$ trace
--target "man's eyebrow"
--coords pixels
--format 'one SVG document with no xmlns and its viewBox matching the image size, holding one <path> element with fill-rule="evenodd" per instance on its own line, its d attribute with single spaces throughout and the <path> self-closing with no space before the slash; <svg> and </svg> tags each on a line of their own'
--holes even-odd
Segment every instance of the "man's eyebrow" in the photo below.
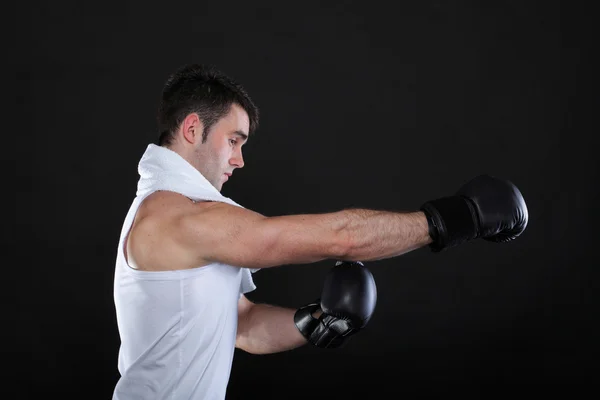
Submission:
<svg viewBox="0 0 600 400">
<path fill-rule="evenodd" d="M 249 136 L 245 133 L 241 131 L 237 130 L 233 132 L 235 134 L 239 136 L 245 140 L 243 141 L 247 141 L 248 137 Z"/>
</svg>

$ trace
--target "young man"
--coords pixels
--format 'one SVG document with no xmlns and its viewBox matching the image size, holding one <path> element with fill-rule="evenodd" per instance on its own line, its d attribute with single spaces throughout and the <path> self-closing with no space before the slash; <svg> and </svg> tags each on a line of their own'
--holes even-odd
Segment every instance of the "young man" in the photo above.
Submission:
<svg viewBox="0 0 600 400">
<path fill-rule="evenodd" d="M 479 176 L 462 186 L 456 194 L 425 202 L 420 210 L 404 213 L 358 209 L 319 214 L 266 217 L 243 207 L 220 194 L 222 186 L 244 163 L 242 149 L 258 126 L 258 109 L 241 86 L 217 70 L 199 65 L 188 65 L 175 72 L 165 84 L 158 115 L 160 134 L 158 146 L 150 144 L 139 162 L 138 191 L 123 224 L 116 261 L 114 294 L 121 345 L 119 356 L 120 379 L 115 388 L 113 399 L 224 399 L 235 347 L 251 353 L 264 354 L 289 350 L 308 343 L 323 347 L 335 342 L 336 346 L 364 326 L 374 305 L 374 289 L 359 262 L 394 257 L 425 246 L 436 252 L 476 238 L 499 242 L 514 240 L 525 230 L 528 219 L 527 208 L 519 190 L 509 182 L 486 175 Z M 243 294 L 255 289 L 251 273 L 258 269 L 290 264 L 312 263 L 327 259 L 344 260 L 348 265 L 336 266 L 319 304 L 310 304 L 298 310 L 252 303 Z M 364 289 L 352 291 L 355 282 Z"/>
</svg>

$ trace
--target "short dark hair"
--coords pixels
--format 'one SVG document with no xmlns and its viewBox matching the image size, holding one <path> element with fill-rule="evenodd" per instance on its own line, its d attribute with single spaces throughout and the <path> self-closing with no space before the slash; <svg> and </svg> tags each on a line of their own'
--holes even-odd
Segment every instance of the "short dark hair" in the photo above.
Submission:
<svg viewBox="0 0 600 400">
<path fill-rule="evenodd" d="M 205 142 L 211 127 L 229 112 L 231 105 L 235 103 L 242 107 L 249 116 L 249 133 L 254 132 L 258 126 L 259 111 L 244 88 L 239 84 L 212 65 L 194 64 L 189 64 L 181 67 L 169 76 L 163 89 L 157 117 L 159 133 L 158 145 L 162 146 L 171 144 L 176 131 L 187 115 L 191 113 L 197 113 L 204 125 L 203 142 Z"/>
</svg>

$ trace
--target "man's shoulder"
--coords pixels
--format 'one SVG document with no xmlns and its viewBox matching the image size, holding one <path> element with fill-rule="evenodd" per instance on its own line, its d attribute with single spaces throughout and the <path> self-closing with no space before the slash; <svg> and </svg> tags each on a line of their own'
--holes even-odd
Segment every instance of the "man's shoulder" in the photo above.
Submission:
<svg viewBox="0 0 600 400">
<path fill-rule="evenodd" d="M 160 233 L 158 231 L 164 231 L 173 225 L 178 226 L 183 220 L 192 221 L 197 228 L 204 221 L 214 229 L 217 221 L 223 221 L 223 218 L 238 218 L 243 208 L 234 206 L 224 202 L 205 200 L 196 201 L 177 192 L 163 191 L 158 191 L 149 195 L 140 205 L 134 219 L 133 230 L 137 227 L 145 227 L 141 230 L 147 234 Z"/>
<path fill-rule="evenodd" d="M 140 205 L 137 213 L 140 218 L 151 217 L 159 218 L 172 216 L 181 212 L 185 212 L 191 208 L 200 208 L 209 207 L 214 203 L 209 201 L 201 201 L 197 202 L 182 194 L 170 191 L 156 191 L 145 198 Z"/>
<path fill-rule="evenodd" d="M 196 202 L 185 196 L 176 192 L 158 191 L 147 196 L 140 205 L 137 212 L 127 238 L 126 256 L 131 265 L 138 269 L 145 270 L 162 270 L 185 269 L 209 263 L 200 261 L 198 257 L 194 257 L 181 249 L 180 224 L 181 218 L 210 205 Z"/>
</svg>

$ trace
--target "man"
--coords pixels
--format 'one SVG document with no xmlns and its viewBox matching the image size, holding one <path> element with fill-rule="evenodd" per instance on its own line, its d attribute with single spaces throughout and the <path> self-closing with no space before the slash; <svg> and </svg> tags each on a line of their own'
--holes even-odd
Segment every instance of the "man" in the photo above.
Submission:
<svg viewBox="0 0 600 400">
<path fill-rule="evenodd" d="M 456 194 L 425 202 L 420 210 L 404 213 L 358 209 L 349 209 L 331 213 L 266 217 L 243 207 L 220 194 L 222 186 L 243 163 L 242 148 L 258 126 L 258 109 L 241 86 L 217 70 L 199 65 L 188 65 L 175 72 L 165 83 L 158 115 L 160 134 L 158 146 L 150 145 L 140 161 L 138 191 L 123 224 L 115 269 L 115 300 L 121 343 L 119 362 L 121 377 L 114 390 L 114 399 L 224 399 L 235 347 L 256 354 L 282 352 L 309 343 L 324 347 L 333 342 L 337 345 L 365 324 L 374 305 L 372 285 L 359 262 L 394 257 L 425 246 L 437 252 L 477 238 L 499 242 L 513 240 L 525 230 L 528 218 L 526 205 L 518 189 L 511 183 L 483 174 L 463 185 Z M 254 304 L 243 295 L 254 289 L 251 273 L 259 269 L 291 264 L 308 264 L 327 259 L 343 260 L 351 266 L 336 269 L 324 290 L 320 305 L 312 303 L 297 310 L 263 304 Z M 353 291 L 347 279 L 354 279 L 364 290 Z M 343 299 L 343 307 L 330 307 L 337 299 Z"/>
</svg>

